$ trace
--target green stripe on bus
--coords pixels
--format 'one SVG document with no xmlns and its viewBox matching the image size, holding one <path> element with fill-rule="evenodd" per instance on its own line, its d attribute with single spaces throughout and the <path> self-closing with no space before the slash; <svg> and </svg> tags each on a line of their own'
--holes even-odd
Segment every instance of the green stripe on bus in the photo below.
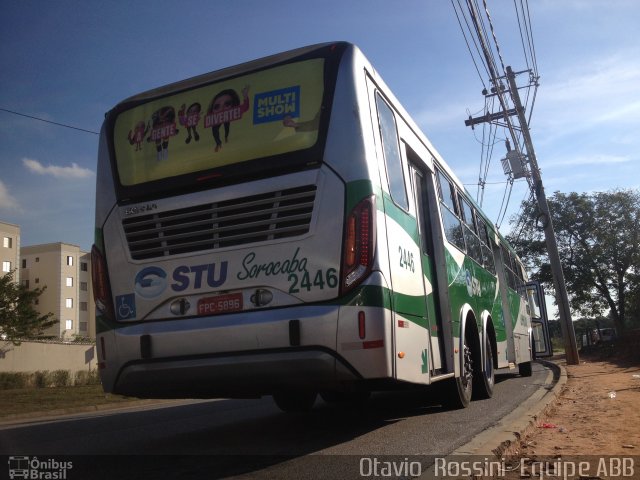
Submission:
<svg viewBox="0 0 640 480">
<path fill-rule="evenodd" d="M 367 285 L 357 288 L 343 297 L 325 302 L 322 304 L 342 306 L 359 306 L 376 307 L 388 309 L 391 309 L 390 292 L 387 288 L 380 286 Z"/>
<path fill-rule="evenodd" d="M 426 296 L 412 296 L 394 292 L 393 297 L 394 310 L 401 314 L 407 314 L 420 316 L 426 318 L 427 314 L 426 307 Z"/>
<path fill-rule="evenodd" d="M 350 212 L 359 202 L 375 193 L 377 198 L 380 196 L 381 191 L 379 187 L 375 187 L 377 191 L 374 191 L 374 186 L 370 180 L 358 180 L 347 183 L 346 188 L 346 213 Z M 382 208 L 379 204 L 377 208 Z"/>
<path fill-rule="evenodd" d="M 417 222 L 416 218 L 395 204 L 387 192 L 383 192 L 384 205 L 385 215 L 393 220 L 412 238 L 416 245 L 420 245 L 420 239 L 419 239 Z"/>
</svg>

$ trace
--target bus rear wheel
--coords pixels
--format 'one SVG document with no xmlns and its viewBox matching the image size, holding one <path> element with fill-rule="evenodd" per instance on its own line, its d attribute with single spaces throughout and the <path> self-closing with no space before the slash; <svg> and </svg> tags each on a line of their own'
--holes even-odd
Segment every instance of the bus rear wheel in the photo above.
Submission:
<svg viewBox="0 0 640 480">
<path fill-rule="evenodd" d="M 461 373 L 459 377 L 449 380 L 445 386 L 445 397 L 444 399 L 446 406 L 453 408 L 466 408 L 470 404 L 473 392 L 473 360 L 472 351 L 466 338 L 462 345 Z"/>
<path fill-rule="evenodd" d="M 288 390 L 286 391 L 274 392 L 273 397 L 274 401 L 279 408 L 284 412 L 288 413 L 307 412 L 311 410 L 316 400 L 317 396 L 317 392 L 303 390 L 297 391 Z"/>
<path fill-rule="evenodd" d="M 493 361 L 492 343 L 488 335 L 485 335 L 485 345 L 484 368 L 482 368 L 482 362 L 479 363 L 474 376 L 474 390 L 475 398 L 482 399 L 487 399 L 493 396 L 495 381 L 495 373 Z"/>
</svg>

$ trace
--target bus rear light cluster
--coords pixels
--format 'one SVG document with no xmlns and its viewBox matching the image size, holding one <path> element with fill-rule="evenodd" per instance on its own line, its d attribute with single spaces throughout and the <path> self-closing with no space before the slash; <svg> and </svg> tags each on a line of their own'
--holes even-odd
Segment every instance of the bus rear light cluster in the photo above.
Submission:
<svg viewBox="0 0 640 480">
<path fill-rule="evenodd" d="M 374 223 L 375 203 L 375 196 L 373 195 L 359 202 L 348 215 L 345 222 L 345 233 L 342 266 L 342 276 L 341 289 L 343 294 L 347 292 L 359 284 L 371 271 L 375 249 L 375 227 Z"/>
<path fill-rule="evenodd" d="M 94 297 L 97 309 L 111 321 L 115 319 L 110 285 L 105 258 L 99 248 L 94 244 L 91 251 L 92 281 Z"/>
</svg>

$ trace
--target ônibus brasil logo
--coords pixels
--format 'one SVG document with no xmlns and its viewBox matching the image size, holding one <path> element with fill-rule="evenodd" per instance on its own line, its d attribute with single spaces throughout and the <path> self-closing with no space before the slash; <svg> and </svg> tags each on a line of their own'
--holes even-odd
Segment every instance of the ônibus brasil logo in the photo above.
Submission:
<svg viewBox="0 0 640 480">
<path fill-rule="evenodd" d="M 67 461 L 61 461 L 49 458 L 44 460 L 37 459 L 39 457 L 17 456 L 10 456 L 8 462 L 9 476 L 12 480 L 18 478 L 18 479 L 51 480 L 67 480 L 67 471 L 73 469 L 73 462 Z"/>
</svg>

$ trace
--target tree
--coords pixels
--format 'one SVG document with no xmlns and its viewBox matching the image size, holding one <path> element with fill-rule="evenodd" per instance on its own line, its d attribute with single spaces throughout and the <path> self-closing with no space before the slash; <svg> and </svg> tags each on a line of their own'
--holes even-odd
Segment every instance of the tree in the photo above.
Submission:
<svg viewBox="0 0 640 480">
<path fill-rule="evenodd" d="M 571 307 L 582 315 L 594 317 L 603 314 L 607 309 L 616 327 L 620 333 L 629 325 L 628 312 L 638 302 L 640 289 L 640 190 L 615 190 L 590 194 L 564 193 L 557 192 L 548 200 L 569 296 Z M 537 220 L 524 225 L 521 230 L 513 233 L 510 239 L 537 280 L 542 281 L 548 289 L 552 287 L 552 278 L 542 230 L 538 227 L 547 220 L 538 214 L 535 202 L 524 202 L 524 215 Z"/>
<path fill-rule="evenodd" d="M 30 290 L 14 281 L 15 270 L 0 277 L 0 332 L 3 340 L 11 341 L 15 345 L 20 345 L 20 339 L 24 339 L 41 336 L 45 330 L 60 321 L 52 318 L 52 313 L 41 315 L 33 306 L 35 302 L 47 287 Z"/>
<path fill-rule="evenodd" d="M 636 272 L 631 276 L 631 280 L 630 282 L 631 286 L 629 294 L 627 296 L 627 312 L 626 310 L 627 317 L 632 321 L 629 323 L 635 323 L 636 326 L 640 327 L 640 268 L 636 268 Z"/>
</svg>

